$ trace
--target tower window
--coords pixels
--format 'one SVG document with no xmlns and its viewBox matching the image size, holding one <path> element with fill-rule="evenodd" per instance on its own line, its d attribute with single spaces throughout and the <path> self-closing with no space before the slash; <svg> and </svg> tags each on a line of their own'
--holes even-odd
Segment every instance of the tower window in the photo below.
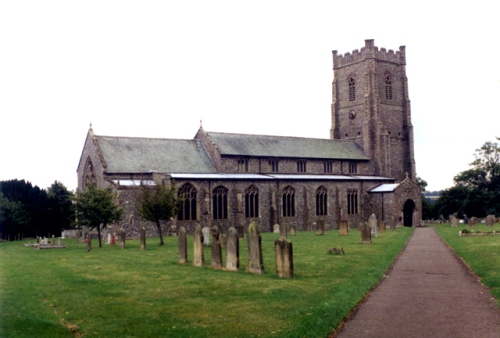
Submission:
<svg viewBox="0 0 500 338">
<path fill-rule="evenodd" d="M 251 185 L 245 192 L 245 216 L 246 218 L 250 218 L 259 217 L 259 195 L 258 190 L 255 186 Z"/>
<path fill-rule="evenodd" d="M 331 161 L 325 161 L 324 164 L 324 173 L 332 173 L 333 171 L 333 165 Z"/>
<path fill-rule="evenodd" d="M 356 99 L 356 91 L 355 80 L 354 78 L 350 78 L 349 83 L 349 101 L 355 101 Z"/>
<path fill-rule="evenodd" d="M 386 100 L 392 100 L 393 98 L 392 85 L 392 81 L 390 76 L 388 74 L 385 78 L 385 96 Z"/>
<path fill-rule="evenodd" d="M 328 196 L 327 191 L 325 187 L 322 186 L 316 190 L 316 215 L 321 216 L 327 215 L 327 198 Z"/>
<path fill-rule="evenodd" d="M 294 196 L 295 190 L 291 187 L 289 186 L 284 189 L 282 198 L 283 206 L 283 217 L 294 217 L 295 215 L 295 194 Z"/>
<path fill-rule="evenodd" d="M 306 172 L 306 161 L 304 160 L 301 160 L 297 161 L 297 172 Z"/>
<path fill-rule="evenodd" d="M 271 172 L 278 172 L 279 170 L 278 164 L 278 160 L 274 159 L 270 159 L 272 160 L 269 160 L 269 164 Z"/>
<path fill-rule="evenodd" d="M 347 193 L 347 214 L 349 215 L 353 215 L 358 214 L 358 192 L 355 190 L 348 190 Z"/>
<path fill-rule="evenodd" d="M 238 172 L 248 172 L 248 159 L 244 158 L 239 158 L 238 161 Z"/>
<path fill-rule="evenodd" d="M 213 190 L 212 197 L 212 211 L 213 219 L 228 219 L 228 207 L 227 202 L 228 204 L 227 197 L 228 189 L 222 186 L 218 186 Z"/>
</svg>

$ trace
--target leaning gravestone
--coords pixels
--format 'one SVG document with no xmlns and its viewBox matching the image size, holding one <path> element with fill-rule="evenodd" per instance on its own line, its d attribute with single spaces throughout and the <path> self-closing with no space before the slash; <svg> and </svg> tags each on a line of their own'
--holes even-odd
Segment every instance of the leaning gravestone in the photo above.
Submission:
<svg viewBox="0 0 500 338">
<path fill-rule="evenodd" d="M 221 235 L 217 226 L 213 226 L 211 230 L 212 239 L 211 248 L 211 267 L 215 269 L 219 269 L 222 268 L 222 250 L 220 241 L 220 237 Z"/>
<path fill-rule="evenodd" d="M 378 228 L 377 219 L 375 215 L 376 214 L 372 214 L 369 218 L 368 223 L 371 229 L 371 237 L 377 237 L 377 230 Z"/>
<path fill-rule="evenodd" d="M 256 274 L 264 274 L 264 269 L 262 253 L 261 238 L 258 228 L 257 223 L 253 222 L 249 224 L 248 233 L 248 244 L 249 266 L 249 272 Z"/>
<path fill-rule="evenodd" d="M 226 243 L 226 269 L 230 271 L 238 271 L 239 267 L 239 238 L 237 230 L 232 226 L 228 231 Z"/>
<path fill-rule="evenodd" d="M 339 235 L 342 236 L 347 236 L 349 233 L 349 225 L 347 220 L 342 220 L 340 221 L 339 230 Z"/>
<path fill-rule="evenodd" d="M 209 247 L 211 244 L 211 239 L 210 228 L 208 227 L 203 227 L 202 231 L 203 237 L 203 245 L 207 247 Z"/>
<path fill-rule="evenodd" d="M 325 227 L 325 223 L 323 219 L 318 219 L 316 225 L 316 235 L 324 235 Z"/>
<path fill-rule="evenodd" d="M 184 264 L 188 263 L 187 241 L 187 239 L 185 227 L 181 226 L 179 229 L 178 239 L 179 255 L 179 264 Z"/>
<path fill-rule="evenodd" d="M 365 244 L 370 244 L 372 243 L 371 236 L 371 232 L 370 225 L 366 222 L 362 223 L 360 223 L 359 226 L 361 230 L 362 238 L 362 243 Z"/>
<path fill-rule="evenodd" d="M 283 237 L 279 239 L 275 240 L 275 252 L 276 272 L 276 276 L 284 278 L 293 278 L 293 249 L 292 242 Z"/>
<path fill-rule="evenodd" d="M 200 225 L 197 225 L 195 229 L 194 236 L 194 248 L 193 265 L 198 267 L 202 267 L 204 264 L 204 240 L 202 232 L 201 227 Z"/>
</svg>

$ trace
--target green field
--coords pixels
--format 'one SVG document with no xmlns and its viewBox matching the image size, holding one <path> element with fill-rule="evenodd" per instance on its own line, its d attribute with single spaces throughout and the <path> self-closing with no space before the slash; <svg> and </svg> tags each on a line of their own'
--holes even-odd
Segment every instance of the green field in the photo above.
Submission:
<svg viewBox="0 0 500 338">
<path fill-rule="evenodd" d="M 64 239 L 67 249 L 37 250 L 23 246 L 23 242 L 0 243 L 0 337 L 7 337 L 296 337 L 326 337 L 338 326 L 350 311 L 381 278 L 404 246 L 412 232 L 411 228 L 398 228 L 396 232 L 386 232 L 373 239 L 373 245 L 362 245 L 360 233 L 353 229 L 348 237 L 340 237 L 337 231 L 327 231 L 323 237 L 310 232 L 301 232 L 290 238 L 293 243 L 295 279 L 280 279 L 275 276 L 274 248 L 273 244 L 278 235 L 271 233 L 262 234 L 265 275 L 255 275 L 245 272 L 248 262 L 246 238 L 240 241 L 241 267 L 239 273 L 210 269 L 210 249 L 205 247 L 205 261 L 207 266 L 202 268 L 177 264 L 178 254 L 177 237 L 166 237 L 165 246 L 159 247 L 159 238 L 148 238 L 147 251 L 141 251 L 138 239 L 127 241 L 127 249 L 106 245 L 99 249 L 93 240 L 94 249 L 88 254 L 85 244 Z M 326 250 L 335 246 L 344 248 L 345 256 L 328 255 Z M 192 259 L 192 237 L 188 236 L 189 259 Z"/>
<path fill-rule="evenodd" d="M 500 297 L 500 228 L 499 224 L 489 227 L 483 224 L 478 224 L 472 227 L 460 223 L 455 229 L 449 224 L 443 224 L 436 227 L 438 233 L 455 251 L 466 263 L 470 267 L 473 272 L 481 278 L 481 282 L 490 288 L 494 297 L 499 305 Z M 495 236 L 477 236 L 459 237 L 458 232 L 464 229 L 467 229 L 482 232 L 489 232 L 495 231 L 499 234 Z"/>
</svg>

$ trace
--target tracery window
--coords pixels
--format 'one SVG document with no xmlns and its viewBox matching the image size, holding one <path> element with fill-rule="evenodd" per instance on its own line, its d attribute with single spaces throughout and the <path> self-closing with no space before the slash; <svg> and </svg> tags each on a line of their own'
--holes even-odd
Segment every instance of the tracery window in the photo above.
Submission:
<svg viewBox="0 0 500 338">
<path fill-rule="evenodd" d="M 389 75 L 388 74 L 385 78 L 385 94 L 386 100 L 391 100 L 393 99 L 392 84 L 391 76 Z"/>
<path fill-rule="evenodd" d="M 90 157 L 87 160 L 84 171 L 83 182 L 83 188 L 84 188 L 89 184 L 93 182 L 94 184 L 96 181 L 96 177 L 94 171 L 93 165 L 91 160 Z"/>
<path fill-rule="evenodd" d="M 182 198 L 183 200 L 181 207 L 179 209 L 178 216 L 178 220 L 197 220 L 197 210 L 196 189 L 190 184 L 186 182 L 178 191 L 178 197 Z"/>
<path fill-rule="evenodd" d="M 355 190 L 348 190 L 347 193 L 347 214 L 349 215 L 353 215 L 358 214 L 358 192 Z"/>
<path fill-rule="evenodd" d="M 245 216 L 246 218 L 250 218 L 259 217 L 259 194 L 258 189 L 254 186 L 253 185 L 251 186 L 245 190 Z"/>
<path fill-rule="evenodd" d="M 295 191 L 290 185 L 283 190 L 282 202 L 283 206 L 283 217 L 294 217 L 295 215 Z"/>
<path fill-rule="evenodd" d="M 327 199 L 328 195 L 327 190 L 325 187 L 322 186 L 317 189 L 316 194 L 316 215 L 321 216 L 327 215 Z"/>
<path fill-rule="evenodd" d="M 227 197 L 228 193 L 228 189 L 222 186 L 219 186 L 213 189 L 212 196 L 212 211 L 213 219 L 228 219 L 228 202 Z"/>
<path fill-rule="evenodd" d="M 355 80 L 354 78 L 350 78 L 349 83 L 349 101 L 355 101 L 356 99 L 356 91 Z"/>
</svg>

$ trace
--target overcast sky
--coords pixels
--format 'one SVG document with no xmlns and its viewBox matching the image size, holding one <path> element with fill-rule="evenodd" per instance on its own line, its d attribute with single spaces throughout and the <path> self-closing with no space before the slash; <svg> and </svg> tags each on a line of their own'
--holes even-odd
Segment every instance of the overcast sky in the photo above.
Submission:
<svg viewBox="0 0 500 338">
<path fill-rule="evenodd" d="M 203 128 L 208 131 L 329 138 L 332 71 L 332 49 L 342 54 L 364 47 L 364 39 L 374 39 L 377 47 L 398 50 L 400 45 L 406 45 L 409 92 L 414 130 L 417 174 L 428 182 L 427 191 L 451 188 L 455 174 L 468 168 L 476 148 L 500 135 L 500 54 L 498 9 L 493 1 L 343 1 L 206 1 L 50 1 L 0 1 L 0 180 L 24 179 L 45 189 L 58 179 L 73 191 L 77 184 L 76 170 L 90 123 L 97 135 L 192 139 L 203 120 Z"/>
</svg>

